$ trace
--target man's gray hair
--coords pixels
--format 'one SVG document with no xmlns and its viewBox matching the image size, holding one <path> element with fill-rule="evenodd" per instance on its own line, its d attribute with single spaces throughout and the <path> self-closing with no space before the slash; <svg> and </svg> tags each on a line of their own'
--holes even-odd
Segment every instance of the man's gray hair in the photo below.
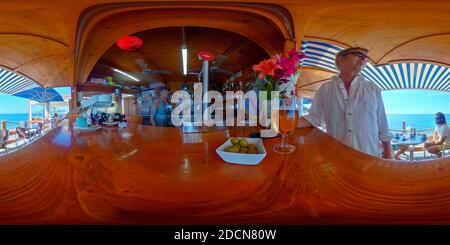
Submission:
<svg viewBox="0 0 450 245">
<path fill-rule="evenodd" d="M 368 52 L 368 49 L 363 48 L 359 47 L 352 47 L 342 50 L 336 54 L 335 61 L 336 68 L 339 70 L 340 69 L 339 65 L 337 61 L 339 56 L 345 56 L 347 54 L 357 52 L 362 52 L 366 54 L 367 56 Z"/>
</svg>

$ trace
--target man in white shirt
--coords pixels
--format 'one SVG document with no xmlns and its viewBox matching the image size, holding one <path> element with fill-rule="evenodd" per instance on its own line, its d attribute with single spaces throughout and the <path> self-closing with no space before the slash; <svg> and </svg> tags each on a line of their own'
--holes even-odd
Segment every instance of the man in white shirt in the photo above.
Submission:
<svg viewBox="0 0 450 245">
<path fill-rule="evenodd" d="M 332 77 L 330 81 L 322 85 L 315 94 L 309 114 L 299 119 L 298 127 L 309 127 L 313 126 L 325 128 L 326 132 L 333 137 L 346 144 L 360 151 L 376 156 L 392 159 L 392 152 L 391 143 L 392 135 L 389 130 L 380 88 L 365 79 L 360 73 L 367 61 L 367 50 L 360 48 L 351 48 L 340 51 L 336 56 L 336 65 L 340 71 L 338 75 Z M 381 152 L 380 141 L 383 149 Z"/>
<path fill-rule="evenodd" d="M 450 149 L 450 129 L 448 125 L 444 114 L 440 112 L 437 112 L 435 118 L 436 126 L 434 134 L 434 141 L 425 143 L 425 147 L 428 152 L 434 154 L 438 157 L 442 157 L 442 151 L 446 149 L 445 147 L 449 147 Z"/>
</svg>

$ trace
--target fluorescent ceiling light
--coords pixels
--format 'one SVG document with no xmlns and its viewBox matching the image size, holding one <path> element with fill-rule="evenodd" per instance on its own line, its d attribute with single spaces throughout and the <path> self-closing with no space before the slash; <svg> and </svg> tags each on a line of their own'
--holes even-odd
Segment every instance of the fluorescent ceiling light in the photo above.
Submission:
<svg viewBox="0 0 450 245">
<path fill-rule="evenodd" d="M 133 76 L 118 69 L 114 68 L 112 68 L 112 70 L 118 73 L 128 77 L 137 82 L 139 82 L 139 80 Z"/>
<path fill-rule="evenodd" d="M 182 46 L 181 52 L 182 50 L 182 54 L 183 70 L 183 74 L 186 75 L 187 75 L 187 47 L 184 43 Z"/>
</svg>

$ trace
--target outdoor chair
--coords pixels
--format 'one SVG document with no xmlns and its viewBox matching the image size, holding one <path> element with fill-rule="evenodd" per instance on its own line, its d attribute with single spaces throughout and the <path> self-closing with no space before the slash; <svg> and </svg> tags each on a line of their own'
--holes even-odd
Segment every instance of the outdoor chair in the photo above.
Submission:
<svg viewBox="0 0 450 245">
<path fill-rule="evenodd" d="M 450 143 L 444 143 L 443 146 L 442 152 L 442 156 L 443 158 L 446 154 L 450 154 Z"/>
<path fill-rule="evenodd" d="M 425 143 L 417 145 L 414 149 L 415 153 L 417 151 L 423 151 L 423 155 L 425 159 L 427 157 L 427 153 L 428 153 L 425 147 Z M 426 142 L 430 142 L 434 140 L 434 137 L 432 136 L 428 136 Z"/>
<path fill-rule="evenodd" d="M 426 154 L 427 152 L 425 146 L 425 144 L 424 143 L 414 146 L 414 152 L 423 152 L 423 157 L 426 158 Z"/>
</svg>

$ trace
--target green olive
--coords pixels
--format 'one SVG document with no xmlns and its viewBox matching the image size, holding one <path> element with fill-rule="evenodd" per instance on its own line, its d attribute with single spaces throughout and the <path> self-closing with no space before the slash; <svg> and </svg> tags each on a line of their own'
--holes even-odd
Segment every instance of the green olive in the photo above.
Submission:
<svg viewBox="0 0 450 245">
<path fill-rule="evenodd" d="M 247 153 L 248 152 L 248 148 L 244 147 L 241 147 L 239 153 Z"/>
<path fill-rule="evenodd" d="M 234 145 L 232 149 L 233 154 L 234 153 L 238 153 L 240 150 L 240 146 L 238 145 Z"/>
<path fill-rule="evenodd" d="M 239 139 L 234 137 L 230 139 L 230 140 L 233 145 L 237 145 L 239 143 Z"/>
<path fill-rule="evenodd" d="M 255 149 L 248 149 L 248 154 L 257 154 L 257 150 Z"/>
<path fill-rule="evenodd" d="M 229 146 L 225 148 L 224 151 L 227 152 L 233 152 L 234 148 L 233 147 L 235 146 Z"/>
<path fill-rule="evenodd" d="M 245 139 L 240 139 L 239 141 L 239 145 L 243 147 L 247 147 L 248 145 L 248 141 Z"/>
</svg>

